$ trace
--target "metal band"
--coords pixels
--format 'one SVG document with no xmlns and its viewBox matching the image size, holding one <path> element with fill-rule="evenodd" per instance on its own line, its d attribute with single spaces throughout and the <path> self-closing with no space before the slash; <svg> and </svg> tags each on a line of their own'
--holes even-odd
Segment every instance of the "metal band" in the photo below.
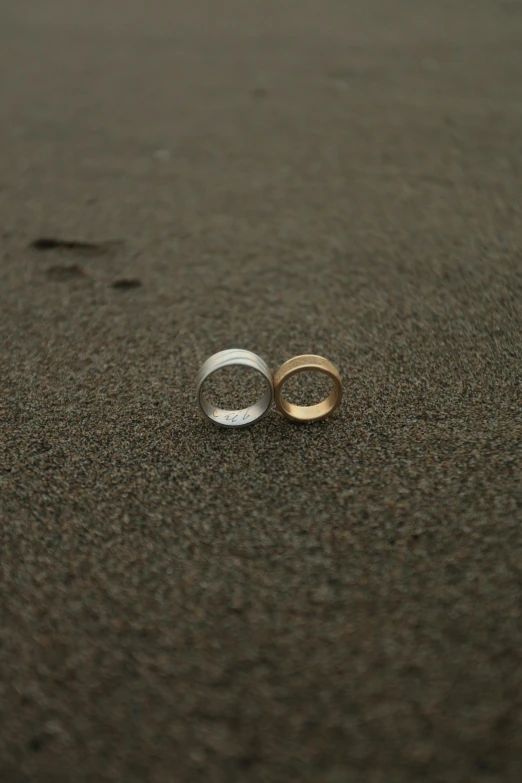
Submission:
<svg viewBox="0 0 522 783">
<path fill-rule="evenodd" d="M 343 390 L 340 376 L 334 365 L 328 360 L 322 357 L 314 355 L 302 355 L 290 359 L 281 366 L 274 377 L 274 397 L 277 408 L 287 418 L 296 422 L 311 422 L 323 419 L 332 414 L 341 402 Z M 282 389 L 285 382 L 298 372 L 318 371 L 330 377 L 333 382 L 333 389 L 329 396 L 318 404 L 310 406 L 298 406 L 290 403 L 282 397 Z"/>
<path fill-rule="evenodd" d="M 198 404 L 203 413 L 212 421 L 218 425 L 225 427 L 241 427 L 248 426 L 261 419 L 268 411 L 273 399 L 273 392 L 272 375 L 266 363 L 255 353 L 240 349 L 228 349 L 214 354 L 204 362 L 199 371 L 196 380 L 196 395 Z M 241 410 L 228 410 L 217 408 L 207 401 L 202 392 L 202 388 L 205 381 L 212 373 L 224 368 L 238 365 L 248 367 L 257 372 L 262 376 L 266 384 L 266 391 L 254 405 Z"/>
</svg>

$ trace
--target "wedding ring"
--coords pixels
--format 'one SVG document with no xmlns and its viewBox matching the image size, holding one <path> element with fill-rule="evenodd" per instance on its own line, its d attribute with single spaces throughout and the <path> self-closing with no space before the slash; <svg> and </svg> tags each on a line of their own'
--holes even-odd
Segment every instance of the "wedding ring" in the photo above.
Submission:
<svg viewBox="0 0 522 783">
<path fill-rule="evenodd" d="M 328 360 L 322 357 L 314 355 L 300 355 L 285 362 L 279 369 L 274 377 L 274 397 L 277 408 L 285 417 L 296 422 L 311 422 L 321 420 L 332 414 L 342 401 L 342 384 L 340 376 L 335 366 Z M 283 386 L 289 378 L 298 373 L 311 371 L 326 374 L 333 382 L 333 388 L 328 397 L 320 403 L 309 406 L 300 406 L 292 404 L 283 398 L 282 393 Z"/>
<path fill-rule="evenodd" d="M 212 421 L 218 425 L 225 427 L 241 427 L 250 425 L 259 420 L 268 412 L 273 399 L 273 392 L 272 375 L 266 363 L 255 353 L 240 349 L 228 349 L 214 354 L 204 362 L 199 371 L 196 380 L 196 395 L 198 404 L 203 413 Z M 266 390 L 258 400 L 252 406 L 239 410 L 225 410 L 211 404 L 205 397 L 202 392 L 203 385 L 208 377 L 224 367 L 242 366 L 250 368 L 261 375 L 266 385 Z"/>
</svg>

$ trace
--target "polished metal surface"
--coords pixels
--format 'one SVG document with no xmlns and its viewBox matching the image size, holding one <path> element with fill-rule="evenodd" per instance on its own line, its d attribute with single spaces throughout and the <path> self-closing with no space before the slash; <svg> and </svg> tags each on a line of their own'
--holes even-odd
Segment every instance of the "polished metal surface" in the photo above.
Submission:
<svg viewBox="0 0 522 783">
<path fill-rule="evenodd" d="M 274 395 L 276 407 L 284 416 L 292 421 L 302 423 L 318 421 L 332 414 L 341 403 L 343 390 L 340 376 L 336 367 L 328 360 L 323 357 L 315 355 L 301 355 L 288 360 L 279 368 L 274 377 Z M 289 378 L 298 373 L 316 371 L 327 375 L 333 381 L 333 387 L 329 396 L 318 404 L 310 406 L 297 406 L 284 399 L 282 395 L 282 390 L 285 383 Z"/>
<path fill-rule="evenodd" d="M 199 370 L 196 380 L 196 395 L 199 407 L 206 416 L 217 425 L 234 428 L 248 426 L 261 419 L 268 411 L 273 399 L 273 392 L 272 375 L 266 363 L 255 353 L 240 349 L 228 349 L 214 354 L 205 361 Z M 216 407 L 207 401 L 203 393 L 203 386 L 207 378 L 213 373 L 226 367 L 239 366 L 249 367 L 262 376 L 266 385 L 266 391 L 254 405 L 240 410 L 227 410 Z"/>
</svg>

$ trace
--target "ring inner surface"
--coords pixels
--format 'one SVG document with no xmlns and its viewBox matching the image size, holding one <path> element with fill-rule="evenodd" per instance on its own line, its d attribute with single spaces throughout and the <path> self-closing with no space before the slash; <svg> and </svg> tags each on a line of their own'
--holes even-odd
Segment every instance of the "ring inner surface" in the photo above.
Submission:
<svg viewBox="0 0 522 783">
<path fill-rule="evenodd" d="M 339 390 L 333 376 L 322 368 L 303 367 L 292 372 L 285 378 L 280 387 L 279 392 L 279 403 L 286 414 L 296 419 L 307 421 L 320 419 L 328 415 L 335 406 L 339 395 Z M 308 406 L 297 405 L 290 402 L 283 397 L 283 389 L 288 380 L 297 374 L 305 372 L 317 372 L 328 377 L 332 381 L 333 385 L 332 390 L 326 398 L 319 403 Z"/>
<path fill-rule="evenodd" d="M 251 405 L 241 409 L 231 409 L 223 408 L 209 401 L 205 396 L 203 392 L 206 382 L 200 392 L 200 404 L 207 416 L 216 423 L 224 426 L 233 427 L 244 426 L 251 423 L 262 416 L 267 410 L 270 404 L 272 396 L 272 390 L 266 377 L 260 372 L 254 368 L 249 368 L 256 373 L 257 377 L 261 379 L 265 388 L 264 393 Z M 210 374 L 206 380 L 210 378 L 213 373 Z"/>
</svg>

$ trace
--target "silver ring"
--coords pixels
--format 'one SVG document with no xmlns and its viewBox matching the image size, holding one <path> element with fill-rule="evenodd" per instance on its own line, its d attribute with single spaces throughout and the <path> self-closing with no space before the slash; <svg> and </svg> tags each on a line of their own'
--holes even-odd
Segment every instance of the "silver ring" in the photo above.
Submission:
<svg viewBox="0 0 522 783">
<path fill-rule="evenodd" d="M 255 353 L 240 349 L 228 349 L 214 354 L 205 361 L 199 370 L 196 380 L 196 395 L 199 406 L 203 413 L 212 421 L 218 425 L 225 427 L 239 427 L 248 426 L 261 419 L 268 411 L 273 399 L 273 385 L 271 373 L 266 363 Z M 215 407 L 208 402 L 202 393 L 202 388 L 205 381 L 211 374 L 223 368 L 237 365 L 248 367 L 259 373 L 263 378 L 266 384 L 266 390 L 256 403 L 249 407 L 241 410 L 227 410 Z"/>
</svg>

